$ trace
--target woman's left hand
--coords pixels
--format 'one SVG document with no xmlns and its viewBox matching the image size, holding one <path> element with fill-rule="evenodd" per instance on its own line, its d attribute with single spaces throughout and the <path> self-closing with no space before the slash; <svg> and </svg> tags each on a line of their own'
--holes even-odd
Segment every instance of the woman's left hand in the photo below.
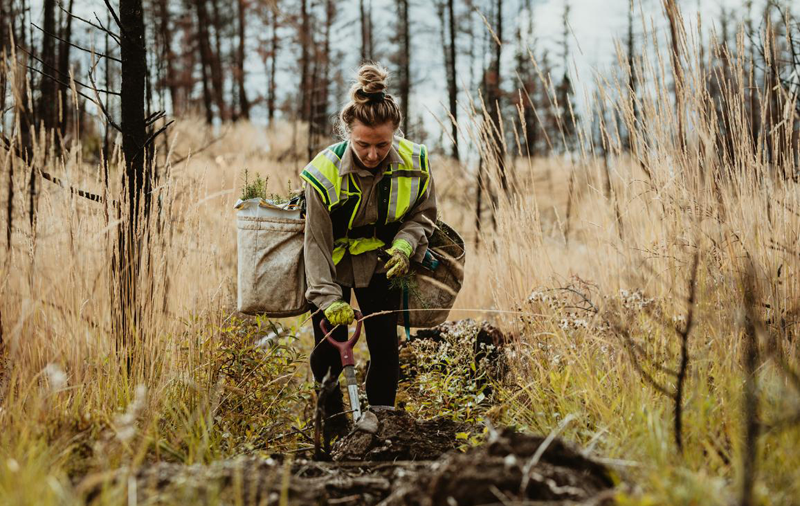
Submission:
<svg viewBox="0 0 800 506">
<path fill-rule="evenodd" d="M 385 264 L 387 271 L 387 279 L 391 279 L 395 277 L 406 275 L 409 271 L 410 267 L 410 257 L 412 248 L 410 243 L 403 239 L 394 240 L 392 247 L 385 252 L 392 256 Z"/>
</svg>

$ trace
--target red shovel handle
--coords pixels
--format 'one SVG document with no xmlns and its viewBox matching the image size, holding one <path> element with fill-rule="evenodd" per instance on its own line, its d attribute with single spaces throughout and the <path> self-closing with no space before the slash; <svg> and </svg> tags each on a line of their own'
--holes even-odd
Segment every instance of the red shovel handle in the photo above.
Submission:
<svg viewBox="0 0 800 506">
<path fill-rule="evenodd" d="M 335 340 L 330 333 L 327 320 L 324 317 L 320 322 L 320 327 L 323 333 L 327 335 L 327 341 L 339 350 L 343 367 L 350 366 L 354 366 L 355 362 L 353 353 L 353 349 L 359 338 L 361 331 L 363 314 L 358 310 L 354 310 L 356 321 L 356 328 L 353 335 L 348 341 L 342 342 Z"/>
</svg>

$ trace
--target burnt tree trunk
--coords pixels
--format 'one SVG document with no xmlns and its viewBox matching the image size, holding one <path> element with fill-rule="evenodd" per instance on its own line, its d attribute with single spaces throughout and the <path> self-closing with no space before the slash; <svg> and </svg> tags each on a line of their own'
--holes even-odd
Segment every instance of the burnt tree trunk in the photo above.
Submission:
<svg viewBox="0 0 800 506">
<path fill-rule="evenodd" d="M 635 44 L 633 29 L 634 0 L 630 0 L 628 13 L 627 52 L 627 60 L 629 76 L 628 77 L 628 86 L 629 100 L 632 110 L 633 120 L 630 127 L 633 131 L 628 131 L 627 142 L 629 151 L 633 153 L 635 138 L 635 128 L 638 123 L 637 92 L 637 85 L 635 71 L 635 62 L 634 58 Z"/>
<path fill-rule="evenodd" d="M 278 36 L 277 32 L 278 26 L 278 17 L 279 9 L 277 0 L 271 13 L 271 39 L 269 57 L 271 58 L 270 63 L 270 70 L 268 80 L 267 100 L 268 118 L 269 124 L 272 125 L 274 119 L 276 92 L 276 80 L 275 78 L 277 67 Z"/>
<path fill-rule="evenodd" d="M 299 116 L 301 120 L 309 121 L 311 114 L 311 97 L 312 91 L 309 86 L 311 65 L 310 58 L 311 53 L 310 48 L 313 42 L 313 35 L 310 31 L 310 16 L 308 10 L 308 0 L 301 0 L 301 20 L 299 38 L 301 49 L 301 69 L 300 84 L 299 88 L 300 92 L 300 112 Z"/>
<path fill-rule="evenodd" d="M 53 77 L 41 79 L 37 127 L 38 123 L 42 124 L 48 134 L 58 123 L 58 111 L 57 104 L 58 86 L 56 82 L 57 55 L 55 50 L 56 18 L 56 7 L 55 0 L 44 0 L 43 5 L 44 16 L 43 25 L 41 58 L 43 66 L 42 71 Z"/>
<path fill-rule="evenodd" d="M 456 73 L 457 69 L 456 52 L 456 24 L 454 0 L 448 0 L 449 36 L 449 53 L 447 77 L 448 83 L 449 106 L 451 118 L 451 123 L 453 142 L 453 146 L 452 155 L 454 159 L 459 160 L 458 134 L 457 117 L 457 94 Z"/>
<path fill-rule="evenodd" d="M 398 0 L 397 4 L 398 10 L 398 28 L 399 56 L 398 60 L 399 72 L 399 92 L 401 104 L 401 111 L 403 118 L 402 130 L 408 135 L 409 121 L 410 70 L 410 41 L 409 18 L 409 4 L 408 0 Z"/>
<path fill-rule="evenodd" d="M 5 63 L 9 52 L 8 50 L 11 46 L 11 42 L 9 34 L 7 30 L 12 22 L 11 11 L 10 5 L 8 5 L 9 0 L 0 0 L 0 111 L 5 111 L 7 79 L 7 73 Z M 1 116 L 0 118 L 0 127 L 4 127 Z"/>
<path fill-rule="evenodd" d="M 237 70 L 236 74 L 238 89 L 239 107 L 240 117 L 249 120 L 250 116 L 250 105 L 246 95 L 245 82 L 245 59 L 246 25 L 246 0 L 238 0 L 238 20 L 239 38 L 237 52 Z"/>
<path fill-rule="evenodd" d="M 177 116 L 181 113 L 182 107 L 179 96 L 178 87 L 178 81 L 175 66 L 175 55 L 172 49 L 172 43 L 173 39 L 172 34 L 171 19 L 168 0 L 158 0 L 155 6 L 157 10 L 157 15 L 159 22 L 159 31 L 162 45 L 161 49 L 161 53 L 166 69 L 165 84 L 169 92 L 172 109 L 172 115 Z"/>
<path fill-rule="evenodd" d="M 65 15 L 61 33 L 61 40 L 58 53 L 59 61 L 58 65 L 59 73 L 62 77 L 69 75 L 70 67 L 70 56 L 71 48 L 70 44 L 72 36 L 72 23 L 73 17 L 70 15 Z M 71 89 L 60 85 L 60 102 L 62 110 L 60 121 L 60 130 L 62 135 L 66 133 L 71 116 Z M 70 0 L 68 8 L 69 13 L 73 11 L 74 4 L 74 0 Z M 79 132 L 75 132 L 76 139 Z"/>
<path fill-rule="evenodd" d="M 671 60 L 674 79 L 674 93 L 676 105 L 677 135 L 677 144 L 681 153 L 685 153 L 684 117 L 683 102 L 683 79 L 682 60 L 680 48 L 682 36 L 682 20 L 679 9 L 675 0 L 663 0 L 664 8 L 668 19 L 669 25 L 671 49 Z"/>
<path fill-rule="evenodd" d="M 150 208 L 150 176 L 145 155 L 146 132 L 145 117 L 145 82 L 147 68 L 142 0 L 119 0 L 119 20 L 121 35 L 121 114 L 122 148 L 125 159 L 123 186 L 126 192 L 127 205 L 119 231 L 118 263 L 115 270 L 118 277 L 119 303 L 116 333 L 130 369 L 134 334 L 140 332 L 141 317 L 140 302 L 137 291 L 137 281 L 141 262 L 143 230 L 146 226 Z"/>
<path fill-rule="evenodd" d="M 219 117 L 224 120 L 229 118 L 228 109 L 225 102 L 224 89 L 225 82 L 222 67 L 222 57 L 221 40 L 222 22 L 220 13 L 218 0 L 212 0 L 211 2 L 213 13 L 214 39 L 215 49 L 212 53 L 211 58 L 211 75 L 215 100 L 219 113 Z"/>
<path fill-rule="evenodd" d="M 373 57 L 372 30 L 371 1 L 365 4 L 365 0 L 360 0 L 359 4 L 360 12 L 361 40 L 361 61 L 371 61 Z"/>
<path fill-rule="evenodd" d="M 213 121 L 213 111 L 211 86 L 209 73 L 212 59 L 209 32 L 208 17 L 205 0 L 195 0 L 195 6 L 197 14 L 198 26 L 197 34 L 198 42 L 198 47 L 200 54 L 200 60 L 202 81 L 203 99 L 206 115 L 206 122 L 210 125 Z"/>
<path fill-rule="evenodd" d="M 507 174 L 506 176 L 503 142 L 500 132 L 501 112 L 501 67 L 503 32 L 503 0 L 497 0 L 495 7 L 495 33 L 500 43 L 495 42 L 495 51 L 490 69 L 488 73 L 487 92 L 488 106 L 493 127 L 490 128 L 489 135 L 491 146 L 500 180 L 502 190 L 506 193 L 508 189 Z M 496 204 L 494 195 L 491 203 Z"/>
</svg>

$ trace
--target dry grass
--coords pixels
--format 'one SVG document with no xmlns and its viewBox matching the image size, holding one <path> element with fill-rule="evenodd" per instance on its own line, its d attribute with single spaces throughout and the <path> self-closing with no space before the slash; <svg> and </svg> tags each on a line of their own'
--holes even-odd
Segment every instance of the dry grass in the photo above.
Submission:
<svg viewBox="0 0 800 506">
<path fill-rule="evenodd" d="M 764 423 L 799 409 L 800 394 L 773 358 L 779 357 L 796 369 L 800 354 L 795 326 L 800 306 L 796 241 L 800 234 L 800 193 L 795 182 L 779 177 L 758 152 L 752 152 L 743 127 L 731 132 L 738 153 L 735 164 L 721 157 L 712 144 L 716 125 L 704 112 L 702 92 L 682 91 L 693 130 L 684 154 L 676 146 L 673 100 L 662 87 L 642 90 L 636 157 L 619 152 L 615 129 L 605 128 L 612 193 L 606 191 L 606 162 L 584 131 L 583 152 L 572 158 L 510 159 L 506 169 L 514 184 L 512 194 L 498 198 L 494 226 L 484 217 L 480 251 L 469 251 L 466 282 L 452 317 L 490 318 L 517 337 L 511 352 L 514 379 L 490 418 L 547 434 L 572 415 L 562 434 L 614 462 L 633 487 L 620 493 L 622 504 L 728 504 L 738 494 L 741 449 L 743 274 L 752 262 L 760 290 L 761 341 L 765 358 L 757 374 Z M 1 152 L 3 209 L 10 165 L 14 164 L 15 207 L 13 246 L 0 252 L 0 285 L 4 351 L 0 446 L 0 502 L 15 504 L 80 504 L 90 483 L 103 483 L 110 469 L 132 470 L 156 458 L 198 463 L 228 456 L 263 441 L 263 425 L 231 433 L 231 398 L 253 403 L 251 378 L 225 375 L 232 335 L 246 343 L 267 328 L 267 323 L 240 322 L 235 318 L 236 240 L 232 211 L 244 169 L 269 177 L 270 193 L 298 186 L 302 157 L 291 156 L 293 125 L 282 125 L 269 131 L 245 123 L 223 128 L 221 141 L 175 165 L 159 183 L 164 240 L 153 243 L 151 276 L 139 282 L 149 290 L 144 350 L 129 375 L 109 333 L 111 312 L 108 267 L 115 225 L 104 206 L 73 196 L 51 183 L 42 182 L 35 233 L 27 222 L 26 184 L 30 169 L 18 159 Z M 671 381 L 652 364 L 675 368 L 678 342 L 671 327 L 685 317 L 689 268 L 696 252 L 700 255 L 696 322 L 690 345 L 691 358 L 684 410 L 685 454 L 679 455 L 672 442 L 671 405 L 643 381 L 610 321 L 619 322 L 653 360 L 642 364 L 663 382 Z M 800 429 L 796 426 L 761 436 L 756 494 L 759 503 L 794 504 L 800 495 Z M 441 216 L 473 243 L 475 187 L 465 168 L 433 154 Z M 303 425 L 302 398 L 285 396 L 288 388 L 307 393 L 307 369 L 276 361 L 272 371 L 276 389 L 263 401 Z M 46 168 L 88 191 L 103 193 L 99 167 L 76 149 Z M 188 118 L 176 123 L 168 139 L 174 158 L 199 150 L 214 134 Z M 287 343 L 309 352 L 308 324 L 301 318 L 285 322 Z M 479 113 L 461 127 L 474 149 L 487 137 Z M 629 123 L 633 117 L 627 100 L 607 98 L 605 106 Z M 125 486 L 109 485 L 95 503 L 123 502 Z M 659 62 L 644 62 L 639 72 L 653 80 L 664 77 Z M 497 163 L 484 148 L 488 177 L 498 189 Z M 604 83 L 605 94 L 625 96 L 619 84 Z M 119 161 L 112 160 L 112 182 L 119 180 Z M 727 105 L 733 115 L 745 116 L 733 100 Z M 35 160 L 42 160 L 46 148 L 38 147 Z"/>
</svg>

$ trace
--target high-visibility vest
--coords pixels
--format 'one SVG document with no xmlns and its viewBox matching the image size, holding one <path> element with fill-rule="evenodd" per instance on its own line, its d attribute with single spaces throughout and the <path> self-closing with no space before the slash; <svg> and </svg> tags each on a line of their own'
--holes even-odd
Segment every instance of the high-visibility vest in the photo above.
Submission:
<svg viewBox="0 0 800 506">
<path fill-rule="evenodd" d="M 318 154 L 302 171 L 301 178 L 313 186 L 332 215 L 335 244 L 333 259 L 337 265 L 346 251 L 357 254 L 375 250 L 390 242 L 406 214 L 426 192 L 429 184 L 429 166 L 426 146 L 395 137 L 393 146 L 400 156 L 402 162 L 388 165 L 378 186 L 378 220 L 374 225 L 372 237 L 352 237 L 353 223 L 361 202 L 361 190 L 357 184 L 355 174 L 351 173 L 343 177 L 339 175 L 341 159 L 349 146 L 348 141 L 330 146 Z"/>
</svg>

